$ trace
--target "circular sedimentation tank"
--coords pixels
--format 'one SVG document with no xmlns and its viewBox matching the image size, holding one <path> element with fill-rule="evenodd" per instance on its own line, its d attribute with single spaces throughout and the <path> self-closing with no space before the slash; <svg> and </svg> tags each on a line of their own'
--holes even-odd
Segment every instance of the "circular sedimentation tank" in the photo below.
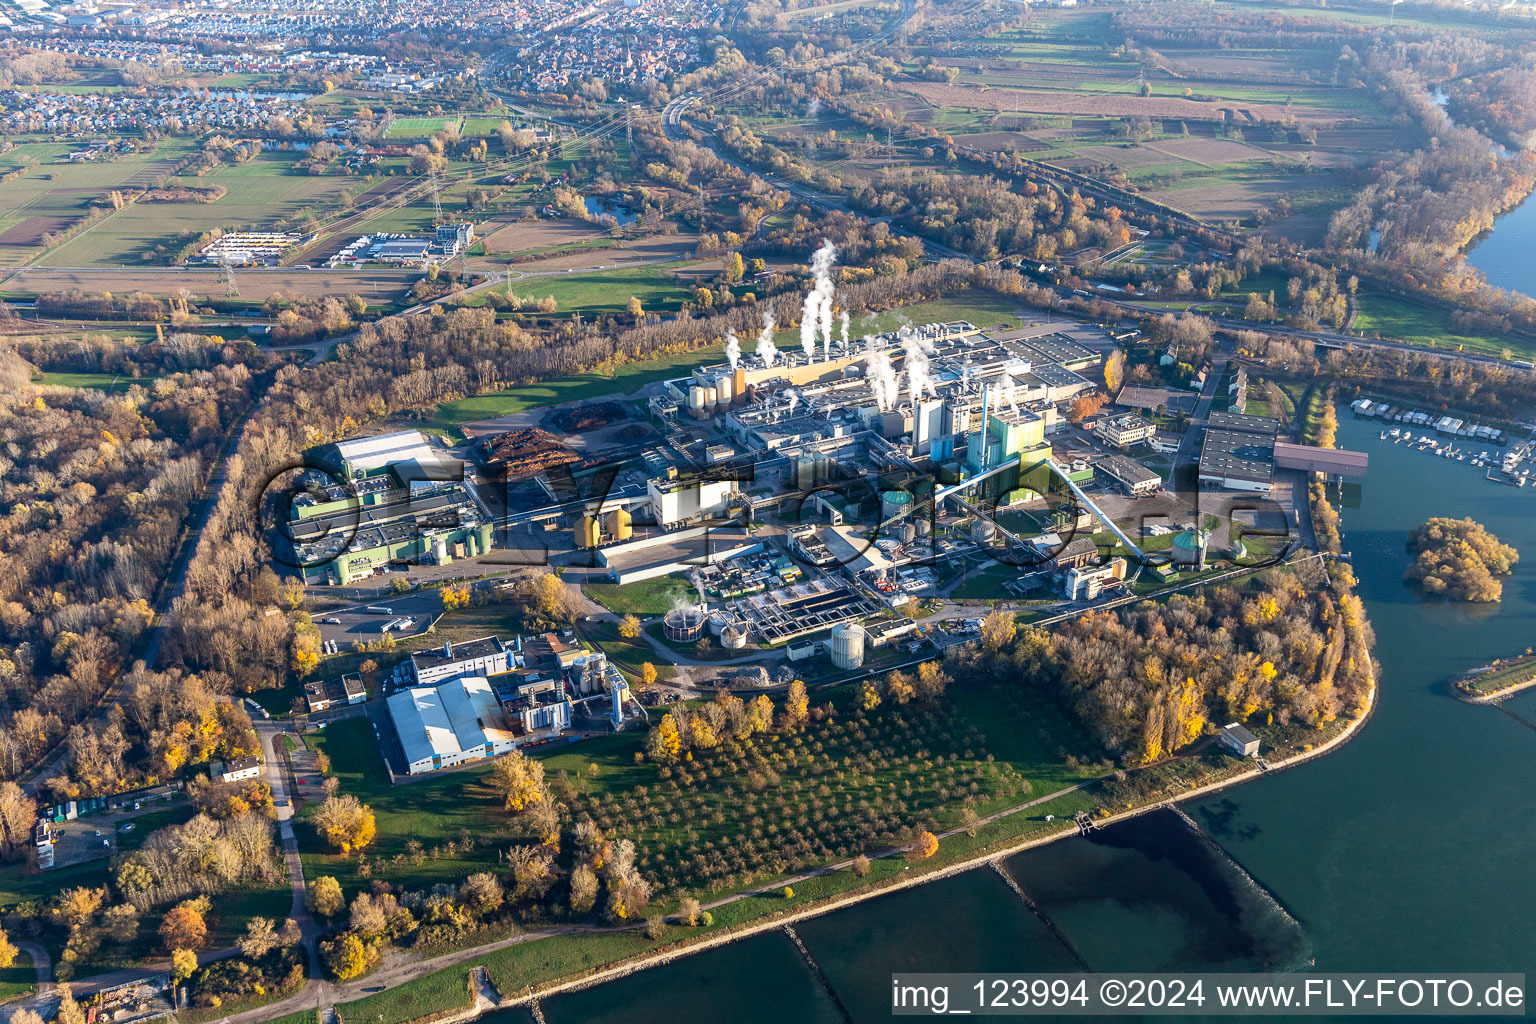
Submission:
<svg viewBox="0 0 1536 1024">
<path fill-rule="evenodd" d="M 705 626 L 705 614 L 697 608 L 678 608 L 667 613 L 663 620 L 664 634 L 669 641 L 678 642 L 690 642 L 698 639 Z"/>
</svg>

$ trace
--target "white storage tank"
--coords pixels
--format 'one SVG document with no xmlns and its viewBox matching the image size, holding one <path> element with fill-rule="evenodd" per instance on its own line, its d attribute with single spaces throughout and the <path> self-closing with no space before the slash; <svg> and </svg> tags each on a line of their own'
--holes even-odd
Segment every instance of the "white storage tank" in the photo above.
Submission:
<svg viewBox="0 0 1536 1024">
<path fill-rule="evenodd" d="M 718 400 L 718 405 L 723 408 L 730 406 L 733 398 L 733 384 L 731 376 L 721 375 L 716 382 L 716 389 Z"/>
<path fill-rule="evenodd" d="M 688 405 L 691 412 L 696 418 L 701 418 L 704 414 L 704 407 L 707 394 L 703 386 L 695 384 L 689 391 L 689 398 Z"/>
<path fill-rule="evenodd" d="M 733 624 L 723 629 L 720 635 L 720 642 L 722 647 L 730 649 L 738 649 L 746 646 L 747 638 L 747 631 L 745 625 Z"/>
<path fill-rule="evenodd" d="M 996 537 L 996 529 L 993 523 L 987 520 L 977 520 L 972 526 L 970 531 L 973 542 L 982 545 L 990 545 Z"/>
<path fill-rule="evenodd" d="M 845 623 L 834 627 L 831 634 L 831 655 L 834 665 L 840 669 L 849 670 L 861 667 L 864 659 L 866 632 L 863 626 L 856 623 Z"/>
</svg>

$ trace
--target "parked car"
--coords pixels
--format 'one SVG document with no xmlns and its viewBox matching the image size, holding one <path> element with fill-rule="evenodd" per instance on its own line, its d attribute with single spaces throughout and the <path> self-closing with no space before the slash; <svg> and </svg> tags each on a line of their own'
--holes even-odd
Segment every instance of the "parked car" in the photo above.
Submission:
<svg viewBox="0 0 1536 1024">
<path fill-rule="evenodd" d="M 135 828 L 135 824 L 132 822 L 127 822 L 119 830 L 125 833 L 132 832 Z"/>
</svg>

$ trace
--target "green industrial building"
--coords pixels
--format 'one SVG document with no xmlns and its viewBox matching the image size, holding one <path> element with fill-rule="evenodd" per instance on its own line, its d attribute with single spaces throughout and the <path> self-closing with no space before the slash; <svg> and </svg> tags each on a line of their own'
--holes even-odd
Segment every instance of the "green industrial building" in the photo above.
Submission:
<svg viewBox="0 0 1536 1024">
<path fill-rule="evenodd" d="M 312 490 L 295 498 L 287 529 L 306 584 L 350 584 L 396 564 L 447 564 L 455 558 L 475 557 L 491 550 L 494 532 L 492 523 L 459 479 L 460 474 L 419 449 L 399 452 L 404 458 L 381 465 L 358 465 L 337 445 L 348 482 Z"/>
</svg>

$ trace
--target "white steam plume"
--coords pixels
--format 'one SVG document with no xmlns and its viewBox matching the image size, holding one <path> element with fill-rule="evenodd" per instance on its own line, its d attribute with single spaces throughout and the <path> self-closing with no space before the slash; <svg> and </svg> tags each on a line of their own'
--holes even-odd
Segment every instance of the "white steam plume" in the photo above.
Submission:
<svg viewBox="0 0 1536 1024">
<path fill-rule="evenodd" d="M 883 412 L 888 411 L 896 405 L 899 398 L 900 385 L 898 376 L 887 353 L 881 350 L 876 350 L 869 353 L 866 363 L 866 372 L 877 407 Z"/>
<path fill-rule="evenodd" d="M 822 342 L 824 358 L 829 357 L 832 319 L 832 310 L 835 287 L 831 277 L 831 270 L 837 251 L 832 243 L 824 241 L 823 245 L 812 255 L 811 268 L 814 278 L 813 288 L 806 295 L 803 307 L 800 331 L 802 348 L 808 361 L 815 359 L 815 346 L 818 334 Z"/>
<path fill-rule="evenodd" d="M 739 339 L 733 330 L 728 330 L 725 342 L 725 355 L 733 371 L 737 368 L 741 355 L 741 347 Z"/>
<path fill-rule="evenodd" d="M 775 322 L 770 312 L 764 312 L 764 327 L 758 337 L 755 350 L 755 354 L 763 360 L 765 366 L 771 368 L 775 363 L 778 355 L 774 340 L 774 334 Z"/>
<path fill-rule="evenodd" d="M 917 339 L 908 334 L 904 340 L 904 361 L 911 401 L 915 404 L 922 399 L 925 391 L 937 395 L 937 389 L 930 376 L 928 358 L 923 346 Z"/>
<path fill-rule="evenodd" d="M 849 338 L 850 318 L 848 312 L 845 310 L 841 312 L 840 326 L 841 328 L 841 344 L 845 354 L 848 352 Z"/>
</svg>

